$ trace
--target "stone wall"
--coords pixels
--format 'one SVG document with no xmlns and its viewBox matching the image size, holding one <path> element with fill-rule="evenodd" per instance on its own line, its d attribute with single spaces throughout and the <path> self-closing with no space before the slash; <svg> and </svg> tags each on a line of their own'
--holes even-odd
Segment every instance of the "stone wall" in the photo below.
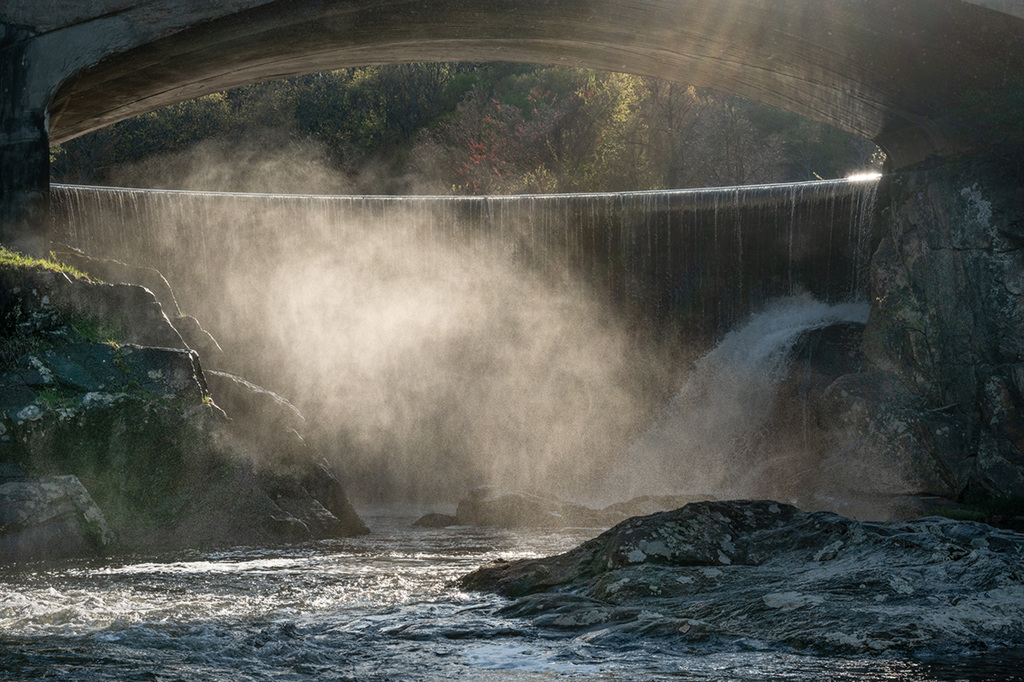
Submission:
<svg viewBox="0 0 1024 682">
<path fill-rule="evenodd" d="M 27 41 L 32 34 L 25 29 L 0 23 L 0 130 L 0 243 L 30 253 L 41 253 L 45 251 L 47 237 L 45 230 L 46 195 L 49 185 L 49 148 L 45 112 L 30 107 L 28 91 L 29 72 L 23 68 Z"/>
</svg>

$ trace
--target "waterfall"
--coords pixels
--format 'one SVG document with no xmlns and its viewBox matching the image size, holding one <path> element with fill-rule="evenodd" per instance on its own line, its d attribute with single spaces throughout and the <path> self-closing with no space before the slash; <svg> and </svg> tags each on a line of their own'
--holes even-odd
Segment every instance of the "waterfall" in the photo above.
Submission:
<svg viewBox="0 0 1024 682">
<path fill-rule="evenodd" d="M 181 309 L 197 317 L 228 351 L 221 366 L 289 397 L 315 426 L 314 440 L 344 464 L 357 493 L 399 500 L 441 498 L 483 483 L 512 487 L 537 487 L 562 496 L 586 495 L 598 485 L 673 386 L 681 356 L 706 349 L 776 297 L 806 292 L 829 306 L 864 295 L 863 269 L 873 240 L 869 213 L 875 183 L 831 182 L 683 191 L 487 197 L 414 197 L 266 195 L 57 186 L 52 189 L 54 237 L 89 254 L 157 268 L 169 279 Z M 655 458 L 657 480 L 669 481 L 679 458 Z M 755 384 L 738 380 L 740 397 Z"/>
<path fill-rule="evenodd" d="M 284 195 L 154 190 L 53 185 L 51 193 L 54 238 L 95 256 L 113 258 L 162 270 L 191 311 L 210 317 L 203 305 L 225 282 L 226 273 L 248 272 L 258 286 L 259 272 L 279 254 L 308 252 L 320 255 L 341 249 L 357 230 L 374 230 L 400 241 L 407 230 L 428 235 L 434 244 L 488 242 L 519 264 L 555 281 L 584 283 L 633 316 L 678 328 L 687 338 L 711 341 L 770 299 L 805 291 L 832 303 L 867 293 L 867 267 L 874 241 L 872 230 L 876 181 L 829 181 L 689 190 L 484 197 L 416 196 L 409 197 Z"/>
<path fill-rule="evenodd" d="M 730 333 L 696 362 L 685 382 L 659 416 L 633 444 L 609 476 L 606 486 L 609 499 L 623 499 L 642 494 L 692 493 L 725 497 L 765 497 L 762 478 L 772 464 L 752 455 L 753 443 L 775 406 L 777 387 L 789 374 L 793 347 L 805 333 L 840 323 L 866 323 L 869 307 L 865 302 L 828 304 L 806 296 L 780 298 Z M 777 469 L 770 474 L 774 479 L 792 472 Z M 788 453 L 772 453 L 776 462 L 786 459 Z"/>
</svg>

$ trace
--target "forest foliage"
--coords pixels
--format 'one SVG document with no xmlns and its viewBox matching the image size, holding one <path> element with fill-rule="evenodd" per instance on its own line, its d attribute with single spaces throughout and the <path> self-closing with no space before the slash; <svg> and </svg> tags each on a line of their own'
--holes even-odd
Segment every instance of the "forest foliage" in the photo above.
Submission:
<svg viewBox="0 0 1024 682">
<path fill-rule="evenodd" d="M 52 149 L 52 178 L 63 182 L 194 189 L 391 194 L 495 194 L 660 189 L 795 181 L 842 176 L 880 164 L 881 154 L 872 142 L 816 122 L 735 97 L 646 77 L 573 68 L 501 63 L 431 63 L 350 68 L 250 85 L 194 99 L 117 123 Z"/>
</svg>

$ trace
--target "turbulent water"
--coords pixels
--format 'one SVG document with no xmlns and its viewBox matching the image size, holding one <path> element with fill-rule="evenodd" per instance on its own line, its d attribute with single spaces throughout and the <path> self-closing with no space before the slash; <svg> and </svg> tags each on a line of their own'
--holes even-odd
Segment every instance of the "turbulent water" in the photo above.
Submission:
<svg viewBox="0 0 1024 682">
<path fill-rule="evenodd" d="M 908 660 L 820 658 L 758 648 L 712 652 L 679 648 L 663 641 L 607 647 L 592 646 L 579 639 L 542 632 L 526 621 L 497 616 L 498 597 L 461 592 L 451 580 L 492 559 L 536 556 L 565 550 L 596 531 L 532 532 L 461 528 L 438 530 L 412 529 L 409 518 L 368 516 L 373 533 L 362 538 L 275 549 L 247 549 L 125 559 L 113 562 L 29 566 L 0 572 L 0 679 L 127 680 L 526 680 L 538 679 L 729 680 L 908 680 L 1013 679 L 1013 661 L 925 662 Z"/>
<path fill-rule="evenodd" d="M 760 468 L 739 455 L 754 451 L 750 443 L 772 412 L 778 385 L 789 375 L 792 349 L 804 333 L 839 323 L 866 323 L 870 306 L 865 301 L 830 305 L 805 296 L 777 299 L 725 336 L 714 348 L 698 360 L 688 378 L 657 419 L 633 445 L 609 476 L 608 489 L 623 497 L 657 493 L 685 493 L 712 494 L 720 499 L 767 496 L 763 484 L 766 468 L 776 467 L 782 476 L 791 468 L 779 463 L 760 462 Z"/>
</svg>

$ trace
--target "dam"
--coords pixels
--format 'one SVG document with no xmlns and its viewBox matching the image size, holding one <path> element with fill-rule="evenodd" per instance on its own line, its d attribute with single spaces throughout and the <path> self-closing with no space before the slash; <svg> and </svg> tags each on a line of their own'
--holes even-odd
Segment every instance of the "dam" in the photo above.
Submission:
<svg viewBox="0 0 1024 682">
<path fill-rule="evenodd" d="M 675 327 L 686 339 L 710 341 L 773 298 L 804 293 L 829 302 L 868 298 L 868 264 L 878 237 L 873 221 L 877 200 L 877 178 L 689 190 L 551 195 L 430 197 L 270 195 L 110 188 L 53 185 L 51 214 L 54 239 L 92 255 L 155 268 L 166 275 L 180 300 L 204 319 L 216 318 L 216 310 L 202 310 L 204 302 L 226 285 L 225 277 L 251 277 L 254 283 L 284 254 L 342 252 L 354 230 L 370 225 L 386 240 L 400 240 L 411 231 L 441 244 L 487 240 L 519 264 L 552 280 L 581 282 L 621 310 L 655 324 Z M 398 253 L 393 244 L 383 253 Z"/>
</svg>

